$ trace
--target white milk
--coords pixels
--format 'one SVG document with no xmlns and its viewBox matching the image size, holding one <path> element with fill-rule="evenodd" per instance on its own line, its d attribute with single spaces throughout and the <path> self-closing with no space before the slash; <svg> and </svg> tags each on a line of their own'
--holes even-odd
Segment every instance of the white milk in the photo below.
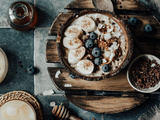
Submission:
<svg viewBox="0 0 160 120">
<path fill-rule="evenodd" d="M 8 70 L 8 61 L 6 56 L 2 49 L 0 47 L 0 84 L 2 82 L 6 75 Z"/>
<path fill-rule="evenodd" d="M 31 106 L 24 102 L 19 100 L 13 100 L 11 101 L 10 101 L 6 103 L 0 107 L 0 120 L 36 120 L 36 114 L 34 110 Z"/>
</svg>

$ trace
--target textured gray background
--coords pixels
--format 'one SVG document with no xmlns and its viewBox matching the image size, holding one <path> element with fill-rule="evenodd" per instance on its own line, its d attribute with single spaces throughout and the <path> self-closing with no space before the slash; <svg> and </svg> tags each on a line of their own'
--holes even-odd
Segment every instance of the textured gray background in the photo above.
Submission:
<svg viewBox="0 0 160 120">
<path fill-rule="evenodd" d="M 21 32 L 11 29 L 7 22 L 7 11 L 10 4 L 17 0 L 0 0 L 0 6 L 1 4 L 0 11 L 0 46 L 6 53 L 8 57 L 9 61 L 9 71 L 6 78 L 3 83 L 0 84 L 0 95 L 10 91 L 17 90 L 24 90 L 29 92 L 35 95 L 40 102 L 42 106 L 43 111 L 45 120 L 49 120 L 53 118 L 51 113 L 52 107 L 49 106 L 51 102 L 55 101 L 57 105 L 64 101 L 68 101 L 63 97 L 64 91 L 58 91 L 55 87 L 50 78 L 47 71 L 47 66 L 58 66 L 57 64 L 49 63 L 45 63 L 45 55 L 46 39 L 52 39 L 56 38 L 52 36 L 48 36 L 48 32 L 49 28 L 57 15 L 61 12 L 65 11 L 64 6 L 72 0 L 21 0 L 24 1 L 28 1 L 35 5 L 39 16 L 38 26 L 34 29 L 25 32 Z M 92 120 L 93 117 L 97 120 L 137 120 L 139 116 L 148 111 L 152 107 L 160 104 L 160 100 L 158 97 L 155 99 L 151 99 L 147 101 L 143 104 L 133 109 L 126 112 L 116 114 L 108 115 L 98 114 L 86 111 L 77 107 L 71 103 L 69 103 L 69 108 L 75 115 L 79 116 L 85 120 Z M 159 15 L 160 9 L 160 0 L 139 0 L 143 3 L 149 7 L 152 11 L 160 19 Z M 33 76 L 26 74 L 25 70 L 29 65 L 33 65 L 39 69 L 39 73 Z M 48 90 L 53 88 L 56 94 L 49 96 L 43 96 L 42 93 L 46 90 Z"/>
</svg>

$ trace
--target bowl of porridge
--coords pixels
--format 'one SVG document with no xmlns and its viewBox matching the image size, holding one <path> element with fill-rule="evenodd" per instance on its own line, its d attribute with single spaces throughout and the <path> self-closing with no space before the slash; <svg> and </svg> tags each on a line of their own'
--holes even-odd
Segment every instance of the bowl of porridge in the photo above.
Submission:
<svg viewBox="0 0 160 120">
<path fill-rule="evenodd" d="M 75 14 L 71 17 L 68 20 L 63 26 L 57 36 L 57 41 L 58 51 L 62 64 L 68 72 L 76 77 L 79 77 L 88 80 L 99 80 L 110 77 L 116 74 L 127 65 L 131 57 L 133 49 L 131 36 L 130 32 L 121 19 L 118 18 L 114 15 L 110 13 L 105 11 L 97 10 L 91 9 L 93 10 L 84 10 L 80 12 Z"/>
</svg>

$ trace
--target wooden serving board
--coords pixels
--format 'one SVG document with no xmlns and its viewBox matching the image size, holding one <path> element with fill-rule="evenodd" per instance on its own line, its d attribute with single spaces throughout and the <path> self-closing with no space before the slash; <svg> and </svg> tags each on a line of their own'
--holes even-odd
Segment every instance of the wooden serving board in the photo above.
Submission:
<svg viewBox="0 0 160 120">
<path fill-rule="evenodd" d="M 128 110 L 144 102 L 147 98 L 142 94 L 135 91 L 129 84 L 127 80 L 126 75 L 127 67 L 120 72 L 120 73 L 113 77 L 99 81 L 87 81 L 79 78 L 73 79 L 70 78 L 64 68 L 60 68 L 48 67 L 48 71 L 54 83 L 59 90 L 66 90 L 66 98 L 73 103 L 78 106 L 86 110 L 98 113 L 103 113 L 107 114 L 116 113 Z M 136 0 L 112 0 L 116 14 L 126 21 L 131 17 L 135 17 L 139 19 L 137 27 L 130 28 L 133 35 L 134 41 L 134 51 L 132 57 L 132 59 L 141 54 L 146 53 L 155 55 L 160 58 L 160 46 L 159 48 L 160 42 L 159 40 L 160 36 L 160 25 L 158 21 L 155 17 L 151 15 L 150 11 L 143 5 Z M 74 0 L 65 7 L 65 8 L 70 10 L 66 13 L 60 13 L 55 20 L 49 30 L 49 35 L 56 35 L 60 28 L 67 19 L 74 14 L 74 12 L 85 9 L 95 8 L 92 0 L 79 0 Z M 56 40 L 47 40 L 46 51 L 46 61 L 52 63 L 60 63 L 60 61 L 57 50 L 56 45 Z M 154 27 L 155 32 L 151 34 L 144 33 L 144 27 L 146 24 L 150 24 Z M 101 93 L 106 92 L 111 92 L 111 94 L 93 94 L 97 91 L 101 91 Z M 55 74 L 58 70 L 62 71 L 58 78 L 55 78 Z M 118 92 L 118 95 L 113 93 Z M 94 2 L 99 0 L 93 0 Z"/>
</svg>

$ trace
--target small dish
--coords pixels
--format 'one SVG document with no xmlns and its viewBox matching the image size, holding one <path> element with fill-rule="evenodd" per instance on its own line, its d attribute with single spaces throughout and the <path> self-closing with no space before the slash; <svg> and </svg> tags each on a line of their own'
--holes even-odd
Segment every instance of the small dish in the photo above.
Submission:
<svg viewBox="0 0 160 120">
<path fill-rule="evenodd" d="M 149 74 L 145 74 L 149 76 L 145 77 L 145 79 L 144 79 L 140 77 L 139 76 L 140 76 L 144 75 L 142 76 L 146 76 L 144 74 L 147 72 L 143 73 L 143 71 L 140 71 L 136 70 L 140 73 L 137 77 L 138 77 L 137 79 L 138 81 L 138 79 L 142 82 L 138 83 L 140 81 L 136 82 L 135 80 L 133 81 L 134 78 L 133 77 L 131 74 L 131 70 L 133 69 L 133 66 L 137 66 L 135 65 L 137 61 L 137 64 L 141 64 L 140 63 L 138 60 L 145 58 L 147 58 L 152 61 L 156 60 L 155 61 L 159 66 L 160 64 L 160 59 L 155 56 L 148 54 L 143 54 L 139 56 L 134 59 L 129 66 L 127 73 L 127 78 L 129 83 L 131 87 L 140 92 L 145 93 L 150 93 L 155 91 L 159 89 L 160 87 L 160 80 L 157 81 L 157 84 L 155 81 L 155 86 L 154 86 L 147 88 L 143 87 L 145 88 L 139 88 L 138 85 L 135 84 L 139 84 L 143 83 L 145 85 L 151 84 L 148 82 L 153 82 L 153 79 L 148 80 L 150 79 L 148 77 L 152 78 L 151 77 L 151 75 Z M 154 67 L 152 65 L 155 64 L 156 63 L 152 63 L 151 67 L 150 71 L 151 69 L 152 71 L 152 67 L 154 68 L 156 66 L 154 65 Z M 136 74 L 135 71 L 133 71 L 132 75 L 133 74 L 135 73 L 135 75 L 137 75 L 137 73 Z M 140 65 L 137 65 L 139 67 L 140 69 Z M 144 81 L 147 81 L 145 84 Z M 150 72 L 149 70 L 148 73 Z"/>
<path fill-rule="evenodd" d="M 3 119 L 10 119 L 10 120 L 14 119 L 19 120 L 24 118 L 30 120 L 37 120 L 36 115 L 35 109 L 34 109 L 32 105 L 31 105 L 27 102 L 20 100 L 12 100 L 5 103 L 5 104 L 0 107 L 0 118 Z"/>
<path fill-rule="evenodd" d="M 0 108 L 5 104 L 10 101 L 17 100 L 19 100 L 27 103 L 31 105 L 31 108 L 32 106 L 34 111 L 35 109 L 36 115 L 36 120 L 43 120 L 43 117 L 41 108 L 40 104 L 35 97 L 27 92 L 23 91 L 13 91 L 9 92 L 1 96 L 0 99 L 1 103 L 0 101 Z M 1 117 L 0 119 L 1 120 Z"/>
<path fill-rule="evenodd" d="M 0 48 L 0 70 L 1 68 L 0 73 L 0 83 L 3 81 L 7 74 L 8 70 L 8 60 L 6 55 L 4 51 Z"/>
</svg>

